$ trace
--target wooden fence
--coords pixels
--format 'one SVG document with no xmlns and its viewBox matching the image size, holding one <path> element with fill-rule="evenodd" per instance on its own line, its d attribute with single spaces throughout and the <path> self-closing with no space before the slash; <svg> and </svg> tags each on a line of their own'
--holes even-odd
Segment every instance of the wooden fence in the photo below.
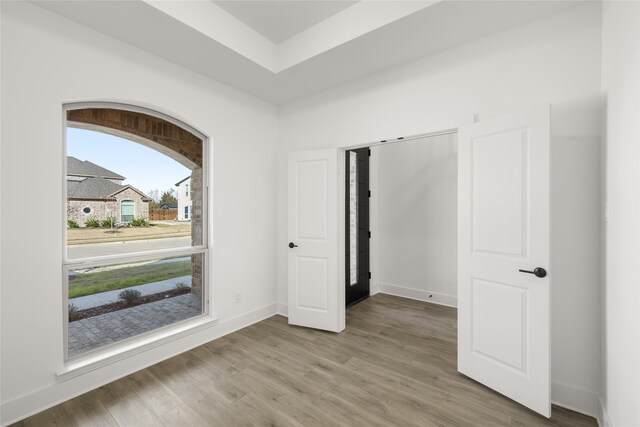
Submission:
<svg viewBox="0 0 640 427">
<path fill-rule="evenodd" d="M 178 209 L 149 209 L 149 221 L 160 220 L 172 220 L 176 219 L 178 213 Z"/>
</svg>

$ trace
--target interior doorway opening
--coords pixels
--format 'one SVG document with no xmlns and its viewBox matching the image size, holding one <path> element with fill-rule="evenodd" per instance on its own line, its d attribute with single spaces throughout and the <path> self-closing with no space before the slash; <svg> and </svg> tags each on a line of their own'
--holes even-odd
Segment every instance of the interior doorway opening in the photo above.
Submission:
<svg viewBox="0 0 640 427">
<path fill-rule="evenodd" d="M 350 307 L 378 292 L 455 307 L 457 300 L 457 132 L 449 132 L 443 134 L 429 135 L 345 151 L 345 306 Z"/>
</svg>

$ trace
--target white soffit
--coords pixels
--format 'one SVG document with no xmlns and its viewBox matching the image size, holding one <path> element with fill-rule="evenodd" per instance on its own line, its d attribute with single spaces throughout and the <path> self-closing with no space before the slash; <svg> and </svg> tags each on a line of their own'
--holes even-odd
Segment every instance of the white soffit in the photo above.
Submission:
<svg viewBox="0 0 640 427">
<path fill-rule="evenodd" d="M 360 1 L 347 7 L 278 44 L 269 39 L 212 1 L 206 0 L 161 1 L 153 0 L 101 1 L 58 1 L 34 0 L 42 7 L 127 43 L 275 104 L 282 104 L 392 67 L 554 14 L 583 3 L 579 1 L 470 1 L 448 0 L 416 1 Z"/>
</svg>

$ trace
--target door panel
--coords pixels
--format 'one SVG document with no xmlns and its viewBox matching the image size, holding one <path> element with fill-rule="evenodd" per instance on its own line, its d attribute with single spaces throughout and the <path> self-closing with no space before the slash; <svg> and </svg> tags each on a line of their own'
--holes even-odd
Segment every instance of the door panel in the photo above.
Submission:
<svg viewBox="0 0 640 427">
<path fill-rule="evenodd" d="M 327 258 L 319 258 L 298 256 L 296 262 L 298 282 L 306 280 L 308 286 L 298 286 L 298 298 L 297 305 L 299 308 L 319 310 L 325 312 L 327 309 L 327 296 L 329 284 L 328 279 L 328 265 Z"/>
<path fill-rule="evenodd" d="M 343 322 L 339 322 L 339 305 L 337 263 L 337 224 L 338 170 L 337 165 L 338 155 L 336 149 L 289 153 L 288 163 L 288 234 L 289 238 L 288 271 L 288 323 L 297 325 L 338 332 L 345 328 Z"/>
<path fill-rule="evenodd" d="M 308 239 L 327 240 L 327 211 L 326 213 L 327 199 L 328 159 L 321 159 L 319 160 L 302 160 L 297 163 L 297 171 L 298 191 L 297 196 L 299 199 L 297 215 L 298 223 L 295 239 Z"/>
<path fill-rule="evenodd" d="M 459 129 L 459 167 L 458 344 L 458 370 L 501 393 L 546 416 L 550 416 L 550 389 L 549 276 L 541 277 L 519 271 L 549 266 L 549 111 L 547 107 L 472 124 Z"/>
<path fill-rule="evenodd" d="M 525 225 L 527 208 L 526 203 L 527 184 L 526 165 L 527 134 L 525 128 L 499 134 L 475 138 L 472 142 L 472 165 L 473 181 L 472 196 L 473 202 L 472 219 L 473 243 L 474 251 L 492 252 L 515 256 L 523 256 L 526 245 Z M 499 167 L 495 166 L 499 160 Z"/>
</svg>

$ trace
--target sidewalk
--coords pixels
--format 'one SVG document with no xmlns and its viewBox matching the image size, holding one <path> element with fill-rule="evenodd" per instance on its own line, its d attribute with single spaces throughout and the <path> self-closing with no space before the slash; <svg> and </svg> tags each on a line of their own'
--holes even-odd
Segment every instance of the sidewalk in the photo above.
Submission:
<svg viewBox="0 0 640 427">
<path fill-rule="evenodd" d="M 162 281 L 149 283 L 118 290 L 108 291 L 96 294 L 74 298 L 69 300 L 69 303 L 74 305 L 80 310 L 96 307 L 119 301 L 118 294 L 126 289 L 134 289 L 140 291 L 142 296 L 153 294 L 175 289 L 175 285 L 178 283 L 183 283 L 190 287 L 191 287 L 191 276 L 188 275 Z"/>
</svg>

